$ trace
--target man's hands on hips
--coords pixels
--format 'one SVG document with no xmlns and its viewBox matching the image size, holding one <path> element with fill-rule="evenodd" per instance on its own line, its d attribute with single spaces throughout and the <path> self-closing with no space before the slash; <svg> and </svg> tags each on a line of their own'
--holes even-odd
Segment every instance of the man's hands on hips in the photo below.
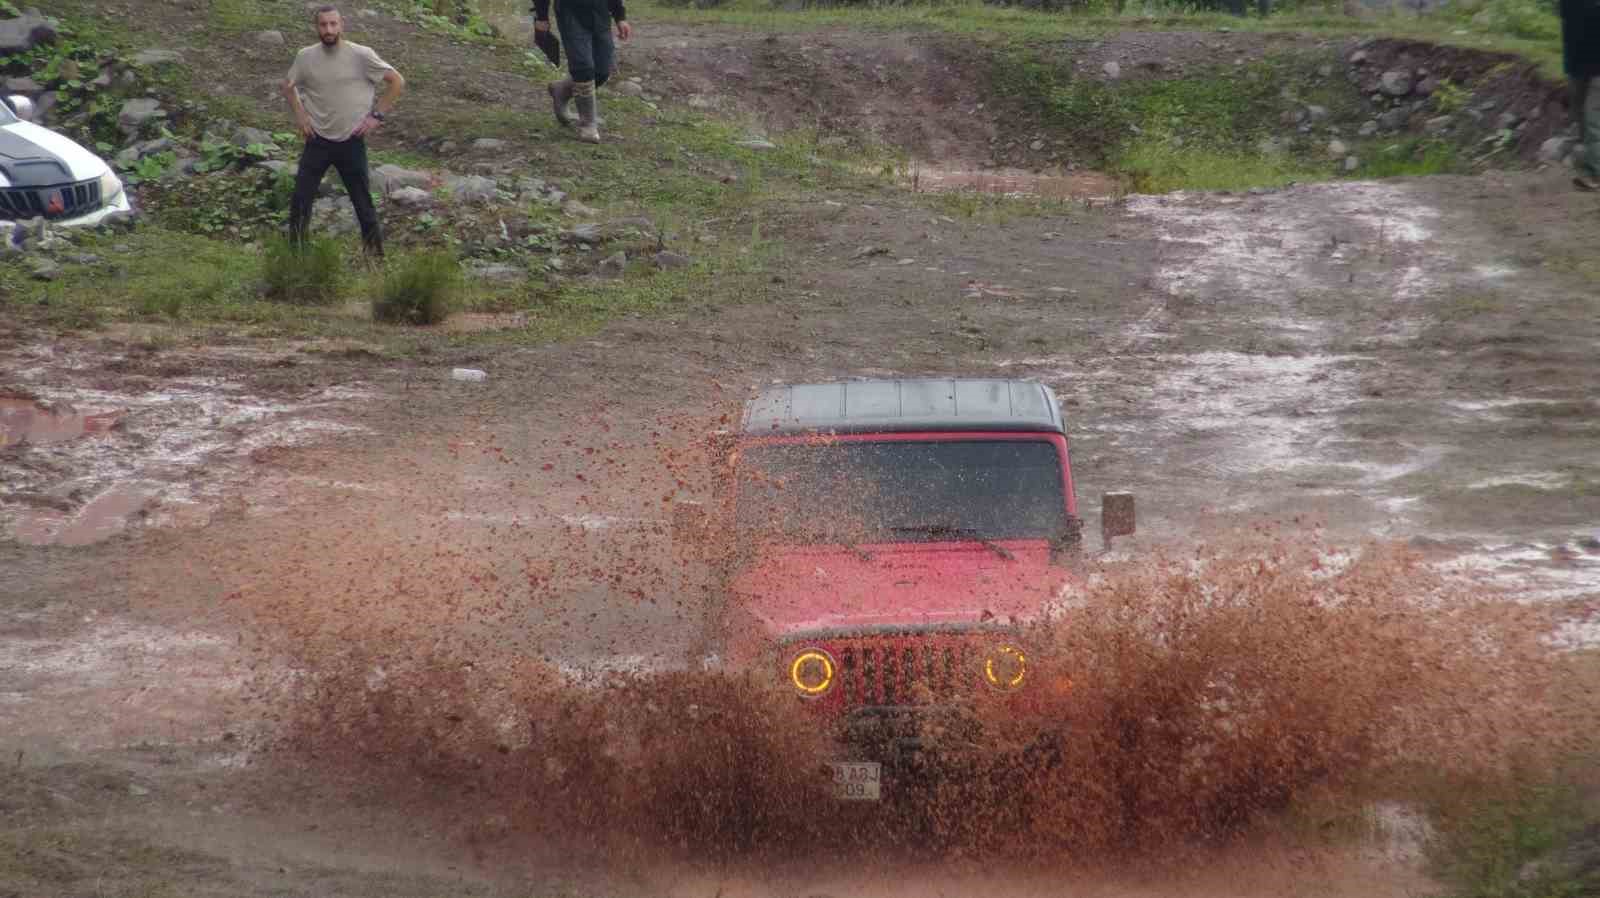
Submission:
<svg viewBox="0 0 1600 898">
<path fill-rule="evenodd" d="M 369 113 L 355 129 L 352 133 L 352 137 L 361 137 L 375 131 L 382 126 L 382 122 L 374 116 Z"/>
<path fill-rule="evenodd" d="M 627 41 L 631 39 L 632 29 L 630 24 L 624 20 L 616 23 L 616 32 L 619 39 L 623 41 Z"/>
<path fill-rule="evenodd" d="M 301 115 L 296 117 L 296 126 L 299 133 L 303 140 L 310 140 L 314 134 L 314 130 L 309 115 Z"/>
</svg>

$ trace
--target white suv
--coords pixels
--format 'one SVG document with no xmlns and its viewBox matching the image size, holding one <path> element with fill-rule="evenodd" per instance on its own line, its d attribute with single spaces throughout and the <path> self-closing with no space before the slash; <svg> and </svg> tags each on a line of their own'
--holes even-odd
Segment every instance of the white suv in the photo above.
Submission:
<svg viewBox="0 0 1600 898">
<path fill-rule="evenodd" d="M 0 220 L 27 220 L 41 217 L 58 226 L 94 226 L 116 212 L 131 212 L 131 205 L 123 184 L 103 159 L 63 135 L 29 122 L 34 109 L 30 100 L 14 94 L 0 103 Z"/>
</svg>

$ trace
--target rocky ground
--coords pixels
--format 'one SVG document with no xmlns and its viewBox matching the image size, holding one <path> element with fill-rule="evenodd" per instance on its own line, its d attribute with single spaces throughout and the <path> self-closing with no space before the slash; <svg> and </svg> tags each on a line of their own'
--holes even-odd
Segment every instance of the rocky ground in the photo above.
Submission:
<svg viewBox="0 0 1600 898">
<path fill-rule="evenodd" d="M 451 345 L 398 359 L 346 342 L 308 338 L 164 342 L 150 323 L 68 335 L 14 327 L 0 345 L 0 626 L 1 894 L 905 894 L 994 884 L 995 870 L 897 871 L 895 881 L 808 861 L 762 870 L 674 865 L 598 868 L 532 848 L 492 851 L 426 810 L 342 787 L 257 752 L 276 721 L 255 699 L 262 673 L 285 669 L 254 652 L 256 629 L 284 597 L 401 596 L 424 583 L 448 595 L 527 599 L 534 581 L 572 577 L 497 637 L 569 671 L 682 667 L 694 642 L 694 606 L 672 590 L 647 531 L 663 519 L 663 497 L 697 491 L 692 445 L 760 383 L 846 376 L 986 375 L 1038 377 L 1062 397 L 1081 499 L 1092 517 L 1107 489 L 1138 494 L 1141 534 L 1120 552 L 1189 545 L 1260 527 L 1291 535 L 1313 527 L 1335 546 L 1403 540 L 1446 570 L 1470 569 L 1526 599 L 1558 604 L 1573 644 L 1593 643 L 1600 617 L 1600 462 L 1594 453 L 1600 270 L 1586 250 L 1600 232 L 1594 199 L 1571 191 L 1550 96 L 1523 80 L 1437 121 L 1423 85 L 1459 64 L 1386 43 L 1335 49 L 1349 78 L 1378 94 L 1377 129 L 1509 131 L 1521 157 L 1551 165 L 1462 176 L 1311 184 L 1245 193 L 1112 197 L 1105 179 L 1050 205 L 818 187 L 762 222 L 785 246 L 771 265 L 769 302 L 679 306 L 561 343 Z M 843 33 L 780 39 L 729 30 L 647 28 L 622 58 L 643 102 L 725 109 L 753 137 L 804 124 L 899 145 L 957 172 L 1010 170 L 1007 193 L 1046 189 L 1051 147 L 997 140 L 959 61 L 919 38 Z M 395 144 L 433 147 L 432 156 L 381 169 L 387 210 L 530 209 L 559 217 L 559 239 L 591 249 L 579 279 L 650 224 L 586 206 L 582 172 L 529 166 L 539 135 L 459 133 L 447 148 L 421 123 L 396 128 Z M 1172 877 L 1189 893 L 1413 894 L 1423 886 L 1414 855 L 1367 848 L 1307 867 L 1260 848 Z M 1101 42 L 1084 63 L 1107 78 L 1142 77 L 1140 60 L 1259 51 L 1257 37 L 1214 36 L 1219 48 L 1134 34 Z M 456 67 L 427 87 L 545 117 L 537 85 Z M 265 38 L 217 74 L 221 91 L 263 95 L 278 62 Z M 421 64 L 460 52 L 378 14 L 362 21 Z M 1285 97 L 1285 136 L 1334 141 L 1367 118 L 1323 122 L 1315 109 Z M 817 93 L 834 55 L 862 67 L 856 93 Z M 1058 893 L 1061 877 L 1010 874 L 1007 891 Z M 246 121 L 218 133 L 238 149 L 263 142 Z M 1148 886 L 1115 876 L 1078 885 L 1123 893 Z M 207 65 L 222 50 L 186 44 L 185 59 Z M 141 12 L 181 18 L 179 3 L 140 6 Z M 485 571 L 530 591 L 481 585 Z M 377 626 L 351 628 L 351 640 L 380 639 Z M 484 381 L 453 378 L 460 366 L 486 371 Z"/>
</svg>

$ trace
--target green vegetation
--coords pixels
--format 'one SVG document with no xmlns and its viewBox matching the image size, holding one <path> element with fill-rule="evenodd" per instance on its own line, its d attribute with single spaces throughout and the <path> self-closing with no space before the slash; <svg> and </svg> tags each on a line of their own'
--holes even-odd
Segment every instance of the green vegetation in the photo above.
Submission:
<svg viewBox="0 0 1600 898">
<path fill-rule="evenodd" d="M 343 285 L 345 264 L 339 243 L 326 237 L 312 237 L 302 245 L 282 236 L 269 239 L 262 257 L 262 279 L 266 299 L 298 305 L 326 305 L 338 300 Z"/>
<path fill-rule="evenodd" d="M 1377 152 L 1368 154 L 1362 174 L 1365 177 L 1379 178 L 1441 174 L 1457 170 L 1460 162 L 1459 154 L 1454 145 L 1438 139 L 1418 138 L 1407 138 L 1397 141 L 1383 142 L 1375 145 Z"/>
<path fill-rule="evenodd" d="M 381 322 L 421 325 L 437 324 L 445 320 L 457 304 L 461 281 L 460 266 L 452 253 L 433 250 L 411 253 L 389 263 L 372 303 L 373 317 Z"/>
</svg>

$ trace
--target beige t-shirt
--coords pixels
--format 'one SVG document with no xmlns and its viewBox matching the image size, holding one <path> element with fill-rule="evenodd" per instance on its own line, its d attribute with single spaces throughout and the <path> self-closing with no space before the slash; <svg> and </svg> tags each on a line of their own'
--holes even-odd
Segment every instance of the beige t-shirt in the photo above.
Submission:
<svg viewBox="0 0 1600 898">
<path fill-rule="evenodd" d="M 288 82 L 294 86 L 317 135 L 332 141 L 341 141 L 348 138 L 373 107 L 377 84 L 381 83 L 385 73 L 394 69 L 368 47 L 344 39 L 330 49 L 319 43 L 300 49 L 287 75 Z"/>
</svg>

